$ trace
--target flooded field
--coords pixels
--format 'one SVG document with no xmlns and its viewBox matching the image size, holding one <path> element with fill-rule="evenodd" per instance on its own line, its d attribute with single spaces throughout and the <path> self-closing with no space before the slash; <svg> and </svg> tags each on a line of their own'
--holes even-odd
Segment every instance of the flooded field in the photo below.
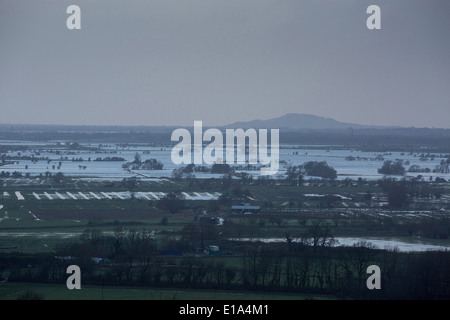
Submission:
<svg viewBox="0 0 450 320">
<path fill-rule="evenodd" d="M 433 250 L 450 250 L 450 246 L 429 244 L 424 241 L 409 242 L 396 239 L 389 239 L 365 237 L 338 237 L 334 239 L 337 240 L 336 246 L 353 246 L 363 241 L 373 244 L 376 248 L 381 249 L 391 250 L 395 249 L 401 252 L 419 252 Z M 254 242 L 275 243 L 286 242 L 286 239 L 280 238 L 232 238 L 229 240 L 238 241 L 242 241 L 246 242 L 249 241 Z M 301 239 L 293 239 L 294 242 L 297 242 Z"/>
<path fill-rule="evenodd" d="M 0 173 L 9 174 L 16 172 L 32 177 L 48 173 L 55 174 L 60 172 L 67 176 L 88 179 L 109 180 L 113 181 L 136 176 L 144 180 L 153 180 L 166 177 L 171 177 L 174 169 L 180 167 L 171 162 L 171 147 L 156 147 L 130 144 L 125 147 L 119 144 L 79 144 L 75 147 L 63 143 L 47 144 L 32 142 L 22 142 L 21 146 L 28 149 L 19 151 L 9 151 L 1 155 L 5 161 L 0 167 Z M 450 178 L 450 173 L 444 172 L 432 172 L 440 165 L 442 160 L 446 161 L 449 155 L 440 153 L 433 154 L 427 153 L 410 153 L 390 151 L 382 152 L 370 152 L 340 147 L 297 145 L 281 145 L 280 150 L 280 168 L 278 174 L 283 176 L 288 166 L 300 165 L 309 161 L 325 161 L 337 171 L 337 179 L 341 180 L 349 178 L 354 179 L 360 178 L 370 180 L 380 179 L 383 175 L 377 172 L 385 160 L 402 160 L 406 170 L 412 167 L 412 172 L 407 172 L 406 177 L 416 177 L 420 175 L 425 179 L 440 177 L 446 179 Z M 156 170 L 129 170 L 122 168 L 123 164 L 133 161 L 137 153 L 143 161 L 154 158 L 163 164 L 163 168 Z M 223 175 L 200 172 L 194 172 L 195 177 L 202 178 L 220 177 Z M 259 177 L 259 170 L 237 170 L 237 172 L 245 172 L 255 177 Z M 1 143 L 6 145 L 13 142 Z"/>
</svg>

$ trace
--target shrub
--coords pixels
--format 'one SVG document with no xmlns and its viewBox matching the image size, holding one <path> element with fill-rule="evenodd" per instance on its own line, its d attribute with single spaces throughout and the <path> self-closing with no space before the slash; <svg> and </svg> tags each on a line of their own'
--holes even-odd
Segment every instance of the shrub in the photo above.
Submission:
<svg viewBox="0 0 450 320">
<path fill-rule="evenodd" d="M 17 300 L 43 300 L 44 298 L 43 294 L 40 293 L 32 290 L 27 290 L 26 292 L 18 296 Z"/>
<path fill-rule="evenodd" d="M 311 162 L 306 162 L 303 166 L 305 171 L 307 175 L 312 176 L 316 176 L 329 179 L 333 179 L 337 178 L 337 174 L 336 170 L 331 167 L 324 161 L 320 162 L 314 161 L 309 161 Z"/>
<path fill-rule="evenodd" d="M 388 161 L 384 161 L 383 166 L 378 171 L 378 173 L 384 174 L 395 175 L 404 175 L 405 173 L 405 169 L 401 160 L 392 161 L 390 160 L 386 160 Z"/>
</svg>

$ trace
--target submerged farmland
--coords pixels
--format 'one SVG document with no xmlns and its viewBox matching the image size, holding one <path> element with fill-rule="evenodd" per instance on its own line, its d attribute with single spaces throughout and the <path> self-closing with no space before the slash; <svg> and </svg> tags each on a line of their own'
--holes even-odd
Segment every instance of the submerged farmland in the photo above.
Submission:
<svg viewBox="0 0 450 320">
<path fill-rule="evenodd" d="M 10 145 L 7 151 L 0 154 L 0 178 L 23 177 L 36 177 L 52 175 L 59 173 L 74 178 L 110 181 L 119 181 L 125 178 L 138 177 L 143 180 L 152 181 L 172 177 L 173 170 L 181 166 L 172 164 L 171 155 L 171 146 L 156 146 L 141 144 L 103 144 L 59 142 L 50 142 L 46 144 L 38 142 L 24 142 L 16 145 Z M 353 179 L 360 178 L 370 180 L 381 179 L 384 175 L 378 172 L 384 161 L 400 161 L 404 164 L 406 171 L 405 177 L 416 177 L 420 176 L 425 179 L 440 177 L 446 179 L 450 178 L 450 173 L 441 167 L 442 161 L 446 162 L 449 157 L 446 153 L 384 151 L 378 152 L 360 150 L 343 146 L 315 146 L 295 144 L 280 145 L 280 167 L 278 175 L 284 176 L 288 167 L 299 165 L 310 161 L 325 162 L 336 170 L 338 180 Z M 161 164 L 149 170 L 150 166 L 139 166 L 135 169 L 130 169 L 129 165 L 135 158 L 137 154 L 142 162 L 156 161 Z M 193 175 L 197 178 L 220 178 L 223 174 L 207 172 L 201 170 L 196 172 L 194 167 Z M 256 178 L 259 176 L 259 167 L 251 169 L 237 166 L 236 173 L 245 173 Z"/>
</svg>

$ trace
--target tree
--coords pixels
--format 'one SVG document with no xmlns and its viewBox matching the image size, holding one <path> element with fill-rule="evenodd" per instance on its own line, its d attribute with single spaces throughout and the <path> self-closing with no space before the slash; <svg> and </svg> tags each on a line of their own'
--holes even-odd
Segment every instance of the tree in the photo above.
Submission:
<svg viewBox="0 0 450 320">
<path fill-rule="evenodd" d="M 135 156 L 134 157 L 134 163 L 139 164 L 141 163 L 141 158 L 140 154 L 136 152 Z"/>
<path fill-rule="evenodd" d="M 125 239 L 126 233 L 122 228 L 123 227 L 117 227 L 114 231 L 114 236 L 112 242 L 113 255 L 116 256 L 122 253 L 124 248 L 125 243 Z"/>
<path fill-rule="evenodd" d="M 378 173 L 384 174 L 395 175 L 404 175 L 405 173 L 405 168 L 404 168 L 402 160 L 390 161 L 392 160 L 388 160 L 384 161 L 383 165 L 379 170 L 378 168 Z"/>
<path fill-rule="evenodd" d="M 180 179 L 184 177 L 192 177 L 195 170 L 195 165 L 193 164 L 188 164 L 187 166 L 183 166 L 178 168 L 175 168 L 172 173 L 172 177 L 176 179 Z"/>
<path fill-rule="evenodd" d="M 124 178 L 121 182 L 121 185 L 130 189 L 131 193 L 137 187 L 138 183 L 138 182 L 137 178 L 133 176 L 133 177 L 128 178 Z"/>
<path fill-rule="evenodd" d="M 433 169 L 433 173 L 448 173 L 450 172 L 449 165 L 446 160 L 441 160 L 440 165 L 435 166 L 435 169 Z"/>
<path fill-rule="evenodd" d="M 388 202 L 389 206 L 393 208 L 402 208 L 407 206 L 408 202 L 408 190 L 406 186 L 405 182 L 397 182 L 393 179 L 384 179 L 386 180 L 381 180 L 380 184 L 383 189 L 387 194 Z"/>
<path fill-rule="evenodd" d="M 314 249 L 319 246 L 334 246 L 336 242 L 336 241 L 331 233 L 331 232 L 330 228 L 326 225 L 315 222 L 307 229 L 307 234 L 306 232 L 305 238 L 313 245 Z"/>
<path fill-rule="evenodd" d="M 83 232 L 80 236 L 80 240 L 87 242 L 92 245 L 98 245 L 103 239 L 103 232 L 99 229 L 87 229 L 83 231 Z"/>
<path fill-rule="evenodd" d="M 218 233 L 218 227 L 214 224 L 210 223 L 209 219 L 202 219 L 197 222 L 188 224 L 184 226 L 181 232 L 182 245 L 191 250 L 197 247 L 204 248 L 206 243 L 210 240 L 214 240 L 217 239 Z"/>
<path fill-rule="evenodd" d="M 147 159 L 140 167 L 139 169 L 146 170 L 162 170 L 163 168 L 163 163 L 160 161 L 156 159 Z"/>
<path fill-rule="evenodd" d="M 168 225 L 168 218 L 167 217 L 163 217 L 161 220 L 161 225 L 166 226 Z"/>
<path fill-rule="evenodd" d="M 231 167 L 227 164 L 222 164 L 214 163 L 211 169 L 211 173 L 227 174 L 232 172 L 233 171 Z"/>
<path fill-rule="evenodd" d="M 406 186 L 398 184 L 395 184 L 389 189 L 388 194 L 388 203 L 390 207 L 395 208 L 402 208 L 406 206 L 408 202 L 407 194 L 407 190 Z"/>
<path fill-rule="evenodd" d="M 286 180 L 292 185 L 301 185 L 303 181 L 303 175 L 304 173 L 301 167 L 302 166 L 291 166 L 287 168 L 286 175 Z"/>
<path fill-rule="evenodd" d="M 349 265 L 356 273 L 358 280 L 359 287 L 361 287 L 362 281 L 363 281 L 363 277 L 366 273 L 367 268 L 370 264 L 373 259 L 374 259 L 376 246 L 369 242 L 365 241 L 359 241 L 353 245 L 353 248 L 349 252 L 346 258 L 346 260 Z"/>
<path fill-rule="evenodd" d="M 326 161 L 319 162 L 315 161 L 310 161 L 305 163 L 304 163 L 303 167 L 307 175 L 312 176 L 316 176 L 329 179 L 336 179 L 337 177 L 337 172 L 333 168 L 328 165 Z"/>
<path fill-rule="evenodd" d="M 221 194 L 218 199 L 218 203 L 221 205 L 228 206 L 232 204 L 233 202 L 233 195 L 231 193 L 225 192 Z"/>
<path fill-rule="evenodd" d="M 169 211 L 171 213 L 175 213 L 184 208 L 184 201 L 185 197 L 179 192 L 170 192 L 167 194 L 158 201 L 157 207 L 163 210 Z"/>
<path fill-rule="evenodd" d="M 138 260 L 138 265 L 140 266 L 140 270 L 139 279 L 141 283 L 147 283 L 149 276 L 149 270 L 154 254 L 155 256 L 156 247 L 154 241 L 151 237 L 151 233 L 147 231 L 143 230 L 138 234 L 137 240 L 134 245 L 131 249 L 135 258 Z"/>
<path fill-rule="evenodd" d="M 59 172 L 53 176 L 53 180 L 57 183 L 59 183 L 64 184 L 65 178 L 64 174 L 61 172 Z"/>
<path fill-rule="evenodd" d="M 148 159 L 144 162 L 141 161 L 140 155 L 136 152 L 135 159 L 133 162 L 129 162 L 122 165 L 122 168 L 130 170 L 162 170 L 163 168 L 163 163 L 160 161 L 156 159 Z M 112 157 L 107 160 L 108 158 L 103 159 L 105 160 L 96 160 L 98 161 L 111 161 Z M 100 159 L 102 158 L 97 158 Z"/>
</svg>

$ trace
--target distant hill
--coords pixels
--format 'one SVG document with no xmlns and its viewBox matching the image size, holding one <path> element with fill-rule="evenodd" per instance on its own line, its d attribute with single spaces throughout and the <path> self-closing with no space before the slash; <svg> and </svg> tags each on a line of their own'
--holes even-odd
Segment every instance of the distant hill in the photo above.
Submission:
<svg viewBox="0 0 450 320">
<path fill-rule="evenodd" d="M 351 123 L 345 123 L 329 118 L 322 117 L 309 114 L 302 114 L 290 113 L 283 116 L 276 118 L 265 120 L 254 120 L 246 122 L 237 122 L 227 126 L 229 128 L 253 128 L 257 129 L 261 128 L 274 129 L 283 129 L 289 131 L 314 130 L 341 129 L 345 129 L 352 128 L 356 129 L 383 128 L 387 128 L 389 127 L 374 126 L 370 126 Z"/>
<path fill-rule="evenodd" d="M 277 118 L 266 120 L 256 120 L 245 122 L 239 122 L 218 128 L 224 130 L 230 128 L 280 129 L 280 143 L 293 144 L 344 145 L 382 152 L 388 149 L 405 151 L 418 150 L 422 152 L 425 146 L 434 152 L 447 153 L 450 157 L 450 129 L 403 127 L 371 126 L 341 122 L 328 118 L 305 114 L 295 114 L 291 113 Z M 0 152 L 9 146 L 3 141 L 48 141 L 53 144 L 57 141 L 88 142 L 94 144 L 115 143 L 141 143 L 153 145 L 160 147 L 172 145 L 171 134 L 175 128 L 186 128 L 192 132 L 192 125 L 178 126 L 120 126 L 70 125 L 37 125 L 15 124 L 0 124 Z M 16 148 L 24 145 L 19 143 Z M 204 130 L 208 127 L 204 126 Z"/>
</svg>

